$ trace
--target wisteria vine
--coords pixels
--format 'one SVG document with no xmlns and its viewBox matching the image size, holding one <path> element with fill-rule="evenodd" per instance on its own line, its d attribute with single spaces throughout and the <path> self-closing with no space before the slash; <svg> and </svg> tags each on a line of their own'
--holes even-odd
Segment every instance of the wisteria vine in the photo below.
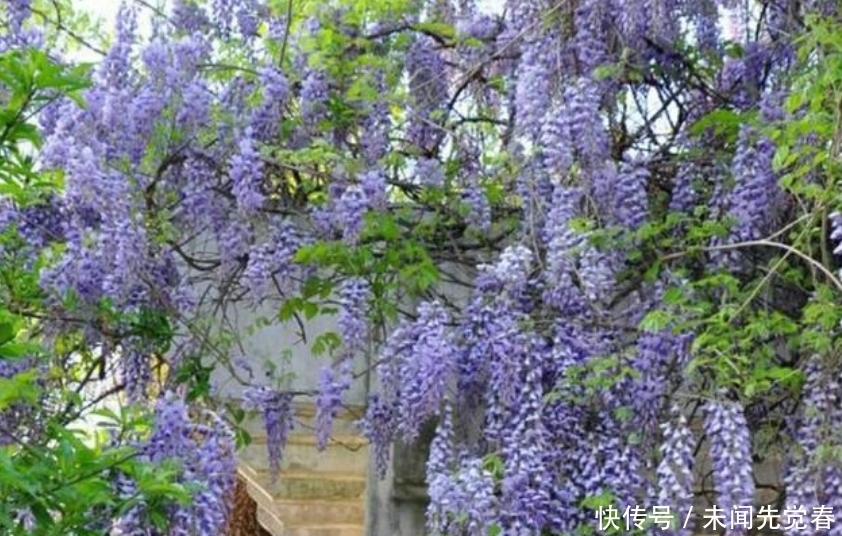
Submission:
<svg viewBox="0 0 842 536">
<path fill-rule="evenodd" d="M 277 475 L 299 398 L 315 401 L 317 444 L 324 449 L 351 385 L 366 375 L 376 379 L 360 428 L 372 443 L 374 464 L 385 474 L 393 440 L 416 441 L 424 424 L 439 421 L 427 466 L 430 531 L 439 534 L 568 534 L 593 525 L 597 508 L 663 504 L 682 518 L 703 497 L 723 508 L 761 505 L 752 465 L 786 451 L 788 468 L 775 500 L 807 507 L 842 502 L 838 456 L 819 455 L 839 446 L 838 373 L 840 203 L 833 159 L 840 155 L 838 131 L 816 126 L 833 101 L 817 72 L 832 64 L 832 1 L 508 0 L 500 15 L 481 12 L 473 1 L 326 2 L 317 9 L 278 9 L 278 2 L 175 0 L 163 14 L 126 2 L 119 10 L 114 38 L 94 72 L 82 106 L 70 98 L 54 101 L 37 114 L 44 142 L 35 155 L 41 171 L 62 174 L 62 190 L 30 208 L 3 201 L 0 219 L 25 239 L 18 251 L 37 272 L 48 313 L 44 328 L 55 335 L 80 328 L 85 347 L 103 349 L 103 359 L 117 368 L 128 399 L 139 405 L 157 398 L 157 427 L 143 449 L 150 461 L 190 451 L 181 478 L 201 485 L 191 507 L 172 511 L 172 533 L 211 533 L 223 524 L 234 450 L 224 426 L 191 424 L 179 391 L 214 399 L 199 370 L 230 368 L 235 345 L 208 340 L 207 321 L 236 339 L 225 314 L 238 304 L 279 305 L 279 322 L 335 314 L 338 336 L 317 342 L 334 360 L 309 392 L 244 379 L 246 406 L 258 412 L 266 425 L 271 469 Z M 6 1 L 1 52 L 41 43 L 39 24 L 49 27 L 38 2 Z M 156 392 L 153 355 L 170 373 Z M 117 523 L 143 525 L 142 506 Z M 151 36 L 140 35 L 140 17 L 151 17 Z M 358 357 L 367 353 L 371 366 L 361 371 Z M 20 416 L 0 414 L 0 424 Z"/>
</svg>

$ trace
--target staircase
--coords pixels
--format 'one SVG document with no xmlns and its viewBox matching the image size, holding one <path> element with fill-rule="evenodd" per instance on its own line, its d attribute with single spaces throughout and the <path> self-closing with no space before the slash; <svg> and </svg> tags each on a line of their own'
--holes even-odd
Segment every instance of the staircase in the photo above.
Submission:
<svg viewBox="0 0 842 536">
<path fill-rule="evenodd" d="M 239 472 L 247 485 L 248 491 L 257 504 L 257 519 L 264 528 L 274 536 L 365 536 L 365 494 L 369 455 L 367 441 L 356 432 L 353 422 L 361 412 L 353 410 L 338 417 L 334 425 L 334 435 L 326 450 L 319 452 L 316 446 L 311 424 L 315 413 L 311 404 L 296 407 L 298 419 L 285 447 L 280 474 L 274 483 L 271 479 L 264 435 L 260 422 L 250 423 L 246 428 L 252 436 L 252 443 L 240 452 Z"/>
</svg>

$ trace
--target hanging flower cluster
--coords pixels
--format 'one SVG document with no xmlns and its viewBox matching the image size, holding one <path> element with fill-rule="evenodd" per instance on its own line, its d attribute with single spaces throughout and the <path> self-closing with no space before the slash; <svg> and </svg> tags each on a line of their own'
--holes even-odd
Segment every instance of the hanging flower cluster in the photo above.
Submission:
<svg viewBox="0 0 842 536">
<path fill-rule="evenodd" d="M 244 403 L 264 419 L 271 470 L 278 474 L 298 395 L 311 395 L 316 404 L 315 437 L 323 449 L 354 380 L 368 372 L 377 378 L 360 427 L 370 440 L 378 472 L 385 473 L 393 440 L 416 441 L 428 421 L 439 421 L 427 466 L 429 490 L 428 528 L 435 533 L 569 534 L 592 526 L 598 499 L 620 508 L 657 502 L 683 515 L 694 505 L 698 445 L 711 459 L 715 501 L 726 510 L 755 500 L 756 432 L 764 425 L 795 442 L 786 483 L 787 499 L 841 501 L 838 466 L 805 461 L 840 439 L 827 431 L 839 419 L 833 359 L 804 363 L 783 353 L 780 337 L 803 331 L 790 326 L 822 315 L 805 307 L 826 305 L 825 264 L 839 249 L 842 220 L 819 194 L 824 179 L 812 174 L 804 191 L 793 194 L 778 164 L 782 136 L 769 129 L 806 111 L 785 106 L 798 32 L 834 2 L 762 1 L 762 12 L 727 1 L 508 0 L 501 17 L 480 12 L 471 1 L 392 2 L 370 10 L 340 0 L 293 16 L 262 0 L 176 0 L 165 17 L 154 13 L 151 37 L 141 36 L 140 9 L 124 2 L 117 15 L 115 36 L 84 94 L 85 107 L 66 98 L 41 111 L 43 142 L 35 157 L 41 170 L 62 175 L 62 192 L 26 209 L 0 199 L 0 223 L 17 229 L 53 316 L 43 321 L 52 334 L 82 322 L 84 344 L 106 348 L 132 403 L 149 402 L 156 355 L 172 369 L 167 387 L 229 362 L 227 352 L 201 336 L 208 317 L 224 326 L 234 304 L 273 304 L 289 322 L 335 314 L 338 336 L 325 346 L 333 359 L 309 393 L 247 382 Z M 167 394 L 156 401 L 156 428 L 141 450 L 150 461 L 181 459 L 183 481 L 200 486 L 190 505 L 171 511 L 170 525 L 180 534 L 213 534 L 223 525 L 234 450 L 222 424 L 196 423 L 183 400 Z M 757 394 L 792 389 L 779 369 L 807 377 L 802 406 L 791 427 L 781 426 L 781 408 L 754 413 Z M 0 51 L 40 41 L 29 27 L 30 2 L 6 1 Z M 140 504 L 119 521 L 123 531 L 144 531 L 145 509 Z M 728 13 L 742 21 L 736 38 L 720 28 Z M 808 245 L 800 256 L 782 242 L 792 235 Z M 798 132 L 801 146 L 825 147 L 809 135 Z M 371 370 L 357 371 L 358 357 L 368 353 Z M 790 255 L 813 262 L 809 270 L 791 263 Z M 120 493 L 133 494 L 133 482 L 119 481 Z M 756 317 L 774 327 L 756 330 Z"/>
</svg>

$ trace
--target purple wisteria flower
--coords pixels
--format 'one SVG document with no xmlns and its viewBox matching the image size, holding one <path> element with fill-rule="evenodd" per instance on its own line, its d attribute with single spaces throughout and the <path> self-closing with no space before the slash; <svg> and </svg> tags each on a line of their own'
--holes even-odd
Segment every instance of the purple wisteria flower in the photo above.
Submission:
<svg viewBox="0 0 842 536">
<path fill-rule="evenodd" d="M 812 355 L 806 364 L 804 371 L 806 378 L 803 388 L 804 397 L 802 411 L 793 421 L 793 437 L 796 443 L 791 446 L 784 478 L 786 489 L 786 505 L 794 507 L 802 506 L 811 513 L 815 507 L 823 505 L 834 509 L 842 508 L 842 470 L 832 461 L 821 455 L 822 450 L 838 446 L 842 440 L 838 432 L 842 417 L 840 402 L 842 395 L 838 376 L 834 374 L 820 355 Z M 800 531 L 791 526 L 786 534 L 795 534 Z M 839 530 L 833 526 L 828 534 L 837 534 Z"/>
<path fill-rule="evenodd" d="M 259 81 L 262 88 L 262 102 L 252 113 L 250 121 L 250 127 L 256 139 L 267 143 L 279 134 L 284 109 L 290 98 L 291 91 L 289 82 L 284 74 L 279 69 L 272 67 L 264 67 L 259 72 Z"/>
<path fill-rule="evenodd" d="M 151 435 L 137 445 L 142 461 L 153 464 L 177 460 L 179 464 L 178 482 L 195 491 L 191 501 L 184 504 L 174 504 L 169 507 L 170 534 L 186 535 L 193 534 L 206 534 L 210 536 L 220 536 L 225 533 L 230 512 L 230 497 L 235 485 L 237 465 L 234 435 L 225 422 L 213 413 L 205 412 L 198 418 L 192 418 L 188 407 L 183 399 L 171 393 L 165 393 L 156 403 L 154 414 L 154 425 Z M 147 505 L 141 502 L 135 505 L 114 522 L 113 528 L 122 534 L 151 534 L 146 514 Z M 114 484 L 116 493 L 125 499 L 135 498 L 138 484 L 119 474 Z"/>
<path fill-rule="evenodd" d="M 418 318 L 412 326 L 412 339 L 411 346 L 397 356 L 401 384 L 407 387 L 400 398 L 399 409 L 401 418 L 399 429 L 407 440 L 413 440 L 419 432 L 421 426 L 427 418 L 439 414 L 450 381 L 453 377 L 456 360 L 456 349 L 448 334 L 446 327 L 450 316 L 440 303 L 424 303 L 418 309 Z"/>
<path fill-rule="evenodd" d="M 671 505 L 675 517 L 669 533 L 674 536 L 687 536 L 692 533 L 691 527 L 683 528 L 685 518 L 691 510 L 693 502 L 693 477 L 695 441 L 685 418 L 676 407 L 672 409 L 673 419 L 662 424 L 663 442 L 659 449 L 661 453 L 661 460 L 657 467 L 658 489 L 658 505 Z"/>
<path fill-rule="evenodd" d="M 518 67 L 515 103 L 518 115 L 519 130 L 526 136 L 533 138 L 539 138 L 546 111 L 551 108 L 551 92 L 550 84 L 552 79 L 551 72 L 552 60 L 549 43 L 550 37 L 531 40 L 522 46 L 522 57 Z"/>
<path fill-rule="evenodd" d="M 264 203 L 264 197 L 260 189 L 264 173 L 263 161 L 250 132 L 246 132 L 239 144 L 239 151 L 232 159 L 230 169 L 233 193 L 237 202 L 238 209 L 247 214 L 258 211 Z"/>
<path fill-rule="evenodd" d="M 306 73 L 301 86 L 300 98 L 301 114 L 304 125 L 310 128 L 316 128 L 320 122 L 324 120 L 327 116 L 327 102 L 329 95 L 329 90 L 327 80 L 327 76 L 322 72 L 310 69 Z"/>
<path fill-rule="evenodd" d="M 632 231 L 637 230 L 645 222 L 649 212 L 648 205 L 647 182 L 649 178 L 649 172 L 644 162 L 628 162 L 623 165 L 617 178 L 617 182 L 613 193 L 614 199 L 613 214 L 619 224 Z"/>
<path fill-rule="evenodd" d="M 502 30 L 500 22 L 491 16 L 482 14 L 475 14 L 470 17 L 463 17 L 458 20 L 456 24 L 456 32 L 461 35 L 471 38 L 485 41 L 494 39 Z"/>
<path fill-rule="evenodd" d="M 704 425 L 709 442 L 713 474 L 716 491 L 716 505 L 729 515 L 736 506 L 753 505 L 755 492 L 751 438 L 742 407 L 734 402 L 711 401 L 704 407 Z M 729 534 L 744 534 L 737 529 Z"/>
<path fill-rule="evenodd" d="M 443 186 L 445 179 L 444 171 L 438 160 L 430 158 L 421 158 L 416 163 L 414 173 L 416 179 L 419 184 L 437 187 Z"/>
<path fill-rule="evenodd" d="M 384 477 L 388 469 L 392 441 L 395 437 L 398 424 L 398 413 L 391 400 L 386 400 L 379 394 L 374 394 L 369 397 L 364 418 L 359 421 L 358 425 L 363 435 L 369 439 L 372 447 L 375 471 L 380 478 Z"/>
<path fill-rule="evenodd" d="M 342 407 L 344 394 L 350 388 L 352 380 L 351 359 L 344 359 L 338 367 L 322 367 L 317 387 L 315 425 L 316 444 L 319 450 L 323 450 L 327 447 L 333 422 L 336 416 Z"/>
<path fill-rule="evenodd" d="M 288 435 L 294 426 L 295 413 L 292 404 L 293 394 L 279 391 L 266 387 L 252 387 L 243 392 L 243 407 L 261 413 L 267 434 L 267 447 L 270 465 L 270 472 L 274 480 L 278 477 L 284 450 Z"/>
<path fill-rule="evenodd" d="M 495 523 L 495 514 L 498 500 L 494 493 L 495 487 L 493 475 L 485 467 L 482 459 L 466 455 L 457 448 L 453 428 L 452 410 L 448 404 L 444 410 L 431 445 L 427 465 L 428 490 L 431 500 L 427 510 L 427 528 L 434 533 L 466 532 L 470 534 L 486 534 Z"/>
<path fill-rule="evenodd" d="M 191 34 L 195 32 L 205 32 L 209 28 L 210 20 L 204 8 L 197 3 L 190 0 L 174 0 L 173 3 L 171 20 L 176 31 L 180 33 Z"/>
<path fill-rule="evenodd" d="M 359 185 L 350 185 L 343 193 L 337 204 L 338 216 L 343 226 L 343 239 L 350 243 L 357 243 L 364 224 L 364 216 L 369 207 L 369 201 L 363 188 Z"/>
<path fill-rule="evenodd" d="M 133 344 L 129 341 L 124 347 L 121 353 L 120 359 L 122 380 L 126 386 L 127 397 L 130 403 L 142 403 L 148 399 L 147 390 L 152 380 L 152 374 L 151 351 L 138 341 Z"/>
<path fill-rule="evenodd" d="M 735 223 L 732 233 L 732 239 L 736 242 L 760 239 L 765 236 L 774 220 L 779 197 L 778 178 L 772 167 L 772 162 L 776 148 L 769 139 L 758 138 L 758 134 L 749 127 L 743 127 L 740 132 L 733 164 L 733 173 L 737 183 L 729 199 L 731 204 L 730 215 Z"/>
<path fill-rule="evenodd" d="M 255 301 L 259 302 L 270 295 L 276 284 L 285 290 L 294 290 L 296 286 L 295 281 L 295 276 L 300 275 L 301 271 L 294 261 L 295 254 L 306 241 L 300 230 L 289 218 L 274 217 L 269 222 L 269 231 L 266 240 L 251 245 L 248 254 L 248 261 L 243 276 L 243 281 L 246 286 L 253 294 Z"/>
<path fill-rule="evenodd" d="M 842 256 L 842 213 L 838 212 L 834 212 L 829 215 L 830 227 L 830 239 L 832 242 L 833 248 L 833 255 Z M 842 274 L 842 270 L 840 270 L 840 274 Z"/>
<path fill-rule="evenodd" d="M 491 228 L 492 214 L 491 207 L 487 195 L 478 178 L 474 177 L 466 184 L 463 196 L 463 198 L 468 207 L 468 223 L 474 228 L 481 231 L 487 231 Z"/>
<path fill-rule="evenodd" d="M 448 94 L 446 67 L 432 39 L 426 36 L 419 36 L 411 45 L 406 57 L 406 69 L 409 76 L 409 88 L 412 106 L 408 120 L 408 139 L 425 153 L 432 152 L 444 136 L 437 116 L 446 101 Z"/>
<path fill-rule="evenodd" d="M 343 282 L 339 289 L 339 301 L 341 305 L 338 322 L 339 333 L 342 338 L 344 351 L 351 354 L 364 349 L 367 345 L 369 332 L 366 317 L 366 313 L 370 290 L 368 283 L 364 280 L 357 278 L 353 278 Z"/>
</svg>

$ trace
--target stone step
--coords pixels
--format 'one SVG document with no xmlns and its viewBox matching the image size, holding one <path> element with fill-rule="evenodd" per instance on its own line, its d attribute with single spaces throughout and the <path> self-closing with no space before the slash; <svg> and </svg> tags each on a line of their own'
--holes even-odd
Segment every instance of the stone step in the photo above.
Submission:
<svg viewBox="0 0 842 536">
<path fill-rule="evenodd" d="M 271 507 L 273 511 L 285 524 L 299 526 L 325 524 L 354 524 L 365 525 L 365 508 L 363 500 L 347 501 L 322 501 L 310 500 L 306 501 L 276 500 Z"/>
<path fill-rule="evenodd" d="M 325 450 L 319 451 L 315 445 L 315 439 L 310 436 L 301 436 L 293 435 L 288 438 L 281 462 L 281 470 L 285 471 L 356 474 L 366 475 L 369 461 L 369 453 L 366 441 L 358 436 L 343 436 L 330 443 Z M 269 471 L 268 453 L 262 437 L 240 450 L 238 454 L 241 466 L 257 473 Z"/>
<path fill-rule="evenodd" d="M 336 524 L 325 524 L 321 525 L 295 526 L 287 526 L 283 532 L 283 536 L 365 536 L 365 531 L 364 526 L 360 525 Z"/>
<path fill-rule="evenodd" d="M 264 508 L 259 504 L 258 504 L 256 513 L 257 521 L 264 529 L 274 536 L 280 536 L 285 534 L 286 527 L 282 520 L 273 512 Z"/>
<path fill-rule="evenodd" d="M 275 500 L 349 500 L 362 499 L 364 495 L 366 486 L 366 477 L 358 475 L 307 473 L 288 472 L 280 475 L 274 483 L 268 475 L 261 473 L 248 479 L 249 490 L 251 495 L 253 485 Z M 261 500 L 255 497 L 256 502 L 261 503 Z"/>
<path fill-rule="evenodd" d="M 264 488 L 260 481 L 260 475 L 254 474 L 239 468 L 238 472 L 239 476 L 243 479 L 246 484 L 248 493 L 257 504 L 258 510 L 263 509 L 272 509 L 274 504 L 275 498 L 269 491 Z"/>
<path fill-rule="evenodd" d="M 289 435 L 281 463 L 281 473 L 273 483 L 269 473 L 268 453 L 265 442 L 266 435 L 261 418 L 250 419 L 243 427 L 252 435 L 252 442 L 238 453 L 240 474 L 245 480 L 249 494 L 258 505 L 257 514 L 259 522 L 274 536 L 365 536 L 365 505 L 364 501 L 369 461 L 368 441 L 360 435 L 355 422 L 362 413 L 347 412 L 336 420 L 331 440 L 324 451 L 318 451 L 312 427 L 315 413 L 313 405 L 304 404 L 296 408 L 297 420 L 296 427 Z"/>
</svg>

